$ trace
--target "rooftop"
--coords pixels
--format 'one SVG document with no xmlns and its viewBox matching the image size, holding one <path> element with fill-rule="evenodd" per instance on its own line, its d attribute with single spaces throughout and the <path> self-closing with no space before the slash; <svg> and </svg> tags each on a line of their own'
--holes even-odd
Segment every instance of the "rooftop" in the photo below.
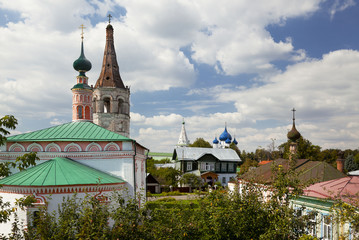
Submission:
<svg viewBox="0 0 359 240">
<path fill-rule="evenodd" d="M 118 177 L 106 173 L 67 158 L 63 158 L 57 157 L 35 166 L 9 176 L 0 180 L 0 184 L 14 186 L 55 186 L 78 185 L 82 184 L 86 185 L 95 184 L 105 184 L 124 183 L 125 181 Z"/>
<path fill-rule="evenodd" d="M 11 136 L 7 138 L 7 142 L 17 142 L 50 141 L 132 141 L 132 139 L 126 137 L 119 134 L 106 129 L 88 121 L 82 121 L 78 122 L 72 122 L 32 132 Z"/>
</svg>

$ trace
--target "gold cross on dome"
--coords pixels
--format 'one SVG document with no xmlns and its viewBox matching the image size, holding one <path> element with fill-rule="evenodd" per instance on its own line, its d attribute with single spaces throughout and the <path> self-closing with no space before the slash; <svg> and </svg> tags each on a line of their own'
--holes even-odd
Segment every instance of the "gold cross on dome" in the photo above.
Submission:
<svg viewBox="0 0 359 240">
<path fill-rule="evenodd" d="M 110 14 L 108 15 L 109 21 L 109 25 L 111 22 L 112 15 Z"/>
<path fill-rule="evenodd" d="M 79 28 L 81 29 L 81 39 L 85 38 L 84 37 L 84 31 L 82 31 L 86 28 L 82 23 Z"/>
</svg>

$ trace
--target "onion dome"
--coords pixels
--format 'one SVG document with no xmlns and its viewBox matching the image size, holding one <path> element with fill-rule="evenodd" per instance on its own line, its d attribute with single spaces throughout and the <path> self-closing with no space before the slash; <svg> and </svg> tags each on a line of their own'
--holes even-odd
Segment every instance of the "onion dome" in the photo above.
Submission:
<svg viewBox="0 0 359 240">
<path fill-rule="evenodd" d="M 236 141 L 235 136 L 233 142 L 236 146 L 238 144 L 237 139 Z"/>
<path fill-rule="evenodd" d="M 83 40 L 81 43 L 81 53 L 80 57 L 76 60 L 74 61 L 73 66 L 76 71 L 80 72 L 80 75 L 84 75 L 85 72 L 89 71 L 92 67 L 92 66 L 91 62 L 87 59 L 86 58 L 84 54 L 83 45 Z"/>
<path fill-rule="evenodd" d="M 294 121 L 293 124 L 292 128 L 288 133 L 287 135 L 288 139 L 289 139 L 294 142 L 298 140 L 301 136 L 301 135 L 298 131 L 295 126 L 295 125 Z"/>
<path fill-rule="evenodd" d="M 215 137 L 214 141 L 213 139 L 213 144 L 218 144 L 219 142 L 217 138 Z"/>
<path fill-rule="evenodd" d="M 226 127 L 225 128 L 224 132 L 220 135 L 219 140 L 222 141 L 226 141 L 228 138 L 231 142 L 232 138 L 230 134 L 229 134 Z"/>
<path fill-rule="evenodd" d="M 288 133 L 287 135 L 288 139 L 292 141 L 292 142 L 296 142 L 301 136 L 301 135 L 298 131 L 295 126 L 295 111 L 296 111 L 293 107 L 292 112 L 293 110 L 293 124 L 292 128 Z"/>
<path fill-rule="evenodd" d="M 231 139 L 227 138 L 225 142 L 227 144 L 231 144 Z"/>
</svg>

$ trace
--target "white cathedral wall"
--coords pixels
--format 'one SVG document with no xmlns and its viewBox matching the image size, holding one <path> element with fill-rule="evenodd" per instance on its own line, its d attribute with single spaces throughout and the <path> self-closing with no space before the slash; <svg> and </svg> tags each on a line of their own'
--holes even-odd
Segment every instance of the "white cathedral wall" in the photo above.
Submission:
<svg viewBox="0 0 359 240">
<path fill-rule="evenodd" d="M 127 182 L 128 191 L 132 195 L 134 187 L 133 185 L 134 181 L 133 170 L 134 169 L 133 164 L 133 158 L 131 157 L 132 158 L 108 159 L 77 159 L 76 161 L 94 168 L 111 174 L 121 178 Z"/>
</svg>

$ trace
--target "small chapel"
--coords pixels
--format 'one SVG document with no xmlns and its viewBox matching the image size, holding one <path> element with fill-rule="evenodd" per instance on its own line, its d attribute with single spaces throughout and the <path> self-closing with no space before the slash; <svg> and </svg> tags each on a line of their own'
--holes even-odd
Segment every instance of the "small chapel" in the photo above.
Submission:
<svg viewBox="0 0 359 240">
<path fill-rule="evenodd" d="M 11 175 L 0 180 L 0 194 L 4 202 L 9 202 L 13 207 L 17 199 L 30 195 L 34 196 L 37 202 L 30 208 L 18 211 L 19 220 L 26 224 L 30 217 L 35 215 L 39 207 L 46 207 L 49 212 L 57 211 L 59 205 L 65 197 L 72 196 L 75 192 L 79 198 L 88 194 L 105 198 L 114 191 L 125 191 L 130 197 L 139 196 L 144 196 L 146 192 L 146 160 L 149 150 L 130 137 L 130 88 L 125 86 L 121 78 L 114 45 L 114 30 L 111 24 L 111 15 L 106 29 L 106 41 L 101 72 L 94 86 L 90 86 L 86 72 L 91 70 L 92 64 L 85 56 L 84 49 L 83 24 L 82 28 L 80 57 L 74 61 L 73 66 L 78 73 L 75 84 L 71 89 L 73 94 L 72 101 L 72 122 L 31 132 L 8 137 L 0 152 L 0 161 L 15 161 L 17 157 L 29 152 L 36 152 L 39 159 L 37 165 L 20 172 L 15 172 Z M 0 232 L 6 234 L 11 231 L 11 221 L 0 225 Z M 139 198 L 139 205 L 144 200 Z"/>
</svg>

